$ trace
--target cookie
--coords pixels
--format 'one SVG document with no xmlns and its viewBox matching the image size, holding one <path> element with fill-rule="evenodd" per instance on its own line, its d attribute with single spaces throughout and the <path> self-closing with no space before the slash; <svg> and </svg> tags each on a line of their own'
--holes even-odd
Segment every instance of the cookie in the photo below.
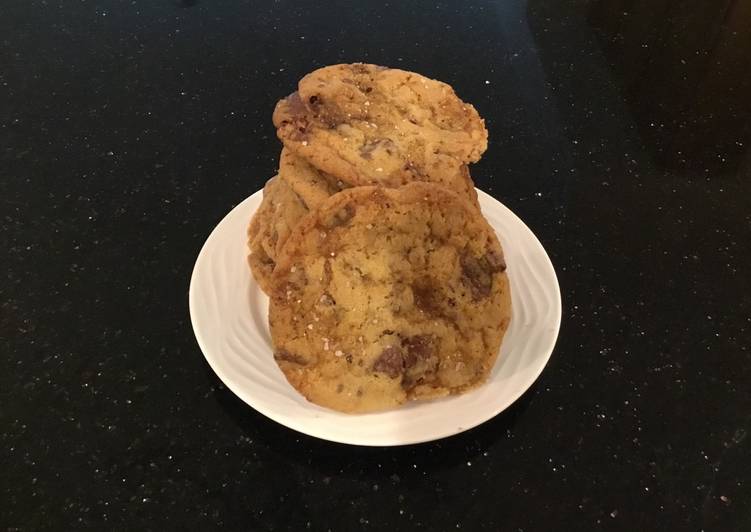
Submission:
<svg viewBox="0 0 751 532">
<path fill-rule="evenodd" d="M 275 360 L 291 385 L 311 402 L 343 412 L 369 412 L 395 407 L 407 401 L 461 393 L 482 383 L 491 371 L 510 318 L 510 294 L 501 245 L 492 229 L 479 212 L 457 194 L 434 184 L 415 182 L 395 190 L 383 187 L 354 187 L 335 194 L 309 215 L 293 230 L 280 255 L 272 278 L 269 317 Z"/>
<path fill-rule="evenodd" d="M 441 184 L 458 192 L 466 191 L 466 164 L 478 160 L 487 147 L 487 133 L 483 121 L 473 107 L 459 99 L 449 85 L 411 72 L 363 64 L 346 64 L 321 68 L 304 77 L 299 84 L 299 90 L 277 104 L 273 117 L 278 136 L 285 146 L 307 160 L 315 167 L 352 186 L 377 184 L 392 187 L 415 181 L 427 181 Z"/>
<path fill-rule="evenodd" d="M 310 209 L 315 209 L 332 195 L 348 186 L 343 182 L 318 170 L 302 158 L 286 148 L 283 148 L 280 157 L 279 177 L 287 183 L 300 197 Z"/>
<path fill-rule="evenodd" d="M 287 148 L 283 148 L 280 159 L 279 177 L 287 182 L 293 190 L 297 193 L 310 209 L 316 208 L 329 197 L 335 193 L 351 186 L 315 168 L 304 159 Z M 458 169 L 456 179 L 450 188 L 469 199 L 473 204 L 479 208 L 476 190 L 468 169 L 467 165 L 461 165 Z"/>
<path fill-rule="evenodd" d="M 270 280 L 279 251 L 293 229 L 308 212 L 307 206 L 288 184 L 276 175 L 265 184 L 261 204 L 251 220 L 248 229 L 248 245 L 250 252 L 248 259 L 252 274 L 264 292 L 269 293 L 270 289 Z"/>
</svg>

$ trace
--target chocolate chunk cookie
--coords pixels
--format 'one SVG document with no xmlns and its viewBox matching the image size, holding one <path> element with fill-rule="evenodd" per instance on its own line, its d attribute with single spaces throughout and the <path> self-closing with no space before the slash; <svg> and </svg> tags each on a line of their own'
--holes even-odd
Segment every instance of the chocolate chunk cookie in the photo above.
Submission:
<svg viewBox="0 0 751 532">
<path fill-rule="evenodd" d="M 280 253 L 272 279 L 269 319 L 276 361 L 290 383 L 310 401 L 343 412 L 366 412 L 392 408 L 409 400 L 430 398 L 463 392 L 485 381 L 492 368 L 510 318 L 510 293 L 501 246 L 491 227 L 469 202 L 442 186 L 418 182 L 395 189 L 380 187 L 355 187 L 332 195 L 295 228 Z"/>
<path fill-rule="evenodd" d="M 249 264 L 254 277 L 264 292 L 269 293 L 271 275 L 274 269 L 276 258 L 282 246 L 289 236 L 291 231 L 308 212 L 307 206 L 288 184 L 277 175 L 265 183 L 263 195 L 263 201 L 251 220 L 248 229 Z"/>
<path fill-rule="evenodd" d="M 476 162 L 487 147 L 487 133 L 483 121 L 473 107 L 459 99 L 449 85 L 411 72 L 363 64 L 346 64 L 321 68 L 304 77 L 299 84 L 299 90 L 277 104 L 273 117 L 277 132 L 284 145 L 322 171 L 352 186 L 377 184 L 392 187 L 415 181 L 427 181 L 441 184 L 460 193 L 468 194 L 475 203 L 474 188 L 468 185 L 467 163 Z"/>
</svg>

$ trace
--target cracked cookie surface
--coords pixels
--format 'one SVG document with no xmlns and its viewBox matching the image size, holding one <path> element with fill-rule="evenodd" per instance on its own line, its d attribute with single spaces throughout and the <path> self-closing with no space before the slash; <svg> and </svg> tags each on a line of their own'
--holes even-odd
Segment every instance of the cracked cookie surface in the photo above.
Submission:
<svg viewBox="0 0 751 532">
<path fill-rule="evenodd" d="M 400 188 L 362 187 L 347 189 L 329 198 L 294 230 L 277 261 L 277 268 L 273 275 L 269 317 L 275 360 L 291 384 L 311 402 L 344 412 L 366 412 L 392 408 L 407 401 L 461 393 L 482 383 L 491 371 L 510 318 L 510 294 L 503 255 L 498 238 L 479 212 L 461 197 L 442 187 L 425 183 L 413 183 Z"/>
</svg>

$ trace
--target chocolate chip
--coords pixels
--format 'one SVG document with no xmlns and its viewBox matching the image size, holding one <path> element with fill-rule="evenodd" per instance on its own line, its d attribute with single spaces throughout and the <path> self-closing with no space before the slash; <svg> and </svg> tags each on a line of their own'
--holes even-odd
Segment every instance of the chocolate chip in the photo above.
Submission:
<svg viewBox="0 0 751 532">
<path fill-rule="evenodd" d="M 417 356 L 414 353 L 408 352 L 404 355 L 404 362 L 403 364 L 405 369 L 408 369 L 412 367 L 416 364 L 418 360 Z"/>
<path fill-rule="evenodd" d="M 304 141 L 308 140 L 307 126 L 309 125 L 308 112 L 298 93 L 296 92 L 288 96 L 285 100 L 287 104 L 287 110 L 290 117 L 283 120 L 281 124 L 291 126 L 288 131 L 291 140 L 298 141 Z"/>
<path fill-rule="evenodd" d="M 335 106 L 325 104 L 320 95 L 311 95 L 307 100 L 307 106 L 302 100 L 297 92 L 287 97 L 288 111 L 294 118 L 294 122 L 303 122 L 307 123 L 312 116 L 314 125 L 317 120 L 330 128 L 334 128 L 341 123 L 346 121 L 347 117 L 342 110 Z"/>
<path fill-rule="evenodd" d="M 407 351 L 408 354 L 413 356 L 416 359 L 410 364 L 405 365 L 409 367 L 415 363 L 419 359 L 426 359 L 434 354 L 433 336 L 427 335 L 415 335 L 404 339 L 403 338 L 402 345 Z"/>
<path fill-rule="evenodd" d="M 402 350 L 397 346 L 392 345 L 385 348 L 375 362 L 372 368 L 376 371 L 382 372 L 393 378 L 397 377 L 404 371 L 404 360 Z"/>
<path fill-rule="evenodd" d="M 341 383 L 337 385 L 336 389 L 336 393 L 341 393 L 343 391 L 344 387 Z"/>
<path fill-rule="evenodd" d="M 274 359 L 277 361 L 282 361 L 296 364 L 304 366 L 308 363 L 306 359 L 298 354 L 292 353 L 282 347 L 274 352 Z"/>
<path fill-rule="evenodd" d="M 490 250 L 485 256 L 487 263 L 491 267 L 493 272 L 499 273 L 506 270 L 506 264 L 504 258 L 502 254 L 494 250 Z"/>
<path fill-rule="evenodd" d="M 481 299 L 489 296 L 492 288 L 493 280 L 493 274 L 503 270 L 499 269 L 503 263 L 496 254 L 491 259 L 487 254 L 480 257 L 475 257 L 468 253 L 461 257 L 462 277 L 464 284 L 469 286 L 475 299 Z"/>
<path fill-rule="evenodd" d="M 289 111 L 292 115 L 296 117 L 302 115 L 306 113 L 306 109 L 304 104 L 297 91 L 287 96 L 286 101 L 288 105 Z"/>
<path fill-rule="evenodd" d="M 404 364 L 405 370 L 401 385 L 404 389 L 408 390 L 430 378 L 438 369 L 440 360 L 437 355 L 435 343 L 436 337 L 426 334 L 407 337 L 402 339 L 402 346 L 406 353 L 404 356 Z"/>
<path fill-rule="evenodd" d="M 432 279 L 424 278 L 419 280 L 411 286 L 414 302 L 417 308 L 430 315 L 442 315 L 442 308 L 440 300 L 440 293 L 436 288 L 436 284 Z"/>
</svg>

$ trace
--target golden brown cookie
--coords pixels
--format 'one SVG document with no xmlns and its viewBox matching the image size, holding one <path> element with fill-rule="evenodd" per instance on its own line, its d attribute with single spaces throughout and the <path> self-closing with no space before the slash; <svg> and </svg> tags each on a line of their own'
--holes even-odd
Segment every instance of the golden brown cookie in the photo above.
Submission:
<svg viewBox="0 0 751 532">
<path fill-rule="evenodd" d="M 500 241 L 478 210 L 453 192 L 436 185 L 418 182 L 396 189 L 377 187 L 355 187 L 335 194 L 298 224 L 285 244 L 273 275 L 269 319 L 276 361 L 293 387 L 314 403 L 345 412 L 366 412 L 394 407 L 406 401 L 461 393 L 483 382 L 491 371 L 510 318 L 510 293 Z"/>
<path fill-rule="evenodd" d="M 275 261 L 279 251 L 293 229 L 308 212 L 307 206 L 286 182 L 275 176 L 265 184 L 261 204 L 251 220 L 248 229 L 249 264 L 254 277 L 264 292 L 269 293 L 270 289 L 270 278 L 275 266 Z"/>
<path fill-rule="evenodd" d="M 287 148 L 283 148 L 280 159 L 279 177 L 287 182 L 306 204 L 311 209 L 317 208 L 320 204 L 333 194 L 346 188 L 350 188 L 350 185 L 327 174 L 315 168 L 304 159 Z M 456 180 L 450 188 L 469 199 L 474 205 L 479 207 L 476 190 L 470 175 L 467 165 L 461 165 L 458 169 Z"/>
<path fill-rule="evenodd" d="M 467 173 L 465 165 L 478 160 L 487 147 L 487 133 L 483 121 L 471 105 L 460 100 L 449 85 L 411 72 L 363 64 L 346 64 L 321 68 L 304 77 L 299 84 L 299 91 L 278 103 L 273 118 L 277 133 L 284 145 L 322 171 L 352 186 L 377 184 L 394 187 L 414 181 L 426 181 L 438 183 L 461 193 L 466 190 Z"/>
</svg>

